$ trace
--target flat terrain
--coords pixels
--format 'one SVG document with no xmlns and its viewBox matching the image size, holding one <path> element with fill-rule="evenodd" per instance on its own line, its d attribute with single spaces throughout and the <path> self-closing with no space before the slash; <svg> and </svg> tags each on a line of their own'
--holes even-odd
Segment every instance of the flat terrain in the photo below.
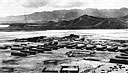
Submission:
<svg viewBox="0 0 128 73">
<path fill-rule="evenodd" d="M 1 59 L 0 60 L 0 65 L 1 69 L 3 67 L 7 67 L 14 68 L 14 72 L 11 73 L 41 73 L 42 70 L 44 66 L 58 66 L 56 65 L 51 65 L 53 64 L 48 65 L 44 65 L 43 61 L 48 60 L 59 60 L 59 64 L 58 65 L 65 63 L 74 64 L 74 62 L 78 63 L 81 68 L 82 71 L 82 69 L 84 70 L 88 69 L 88 66 L 90 69 L 97 68 L 97 66 L 102 65 L 104 66 L 96 70 L 96 73 L 98 73 L 98 72 L 102 70 L 100 69 L 105 69 L 105 70 L 109 67 L 116 65 L 117 64 L 113 64 L 107 63 L 110 58 L 114 58 L 116 56 L 114 55 L 119 55 L 119 52 L 111 52 L 103 51 L 105 52 L 95 51 L 97 52 L 93 55 L 91 56 L 89 55 L 85 57 L 92 58 L 96 58 L 101 60 L 101 62 L 97 61 L 93 61 L 83 60 L 83 57 L 66 57 L 68 56 L 64 54 L 72 49 L 60 49 L 58 50 L 54 50 L 50 52 L 46 52 L 42 54 L 33 55 L 25 57 L 19 57 L 11 56 L 10 54 L 10 50 L 0 50 L 0 55 Z M 118 73 L 120 73 L 119 71 Z M 84 66 L 86 67 L 83 67 Z M 1 70 L 2 72 L 2 69 Z"/>
<path fill-rule="evenodd" d="M 0 48 L 0 72 L 3 73 L 9 73 L 12 71 L 8 72 L 2 72 L 4 69 L 1 69 L 5 67 L 5 70 L 7 70 L 7 71 L 12 68 L 15 70 L 11 73 L 42 73 L 42 69 L 46 66 L 50 67 L 59 66 L 62 64 L 68 63 L 71 64 L 76 64 L 80 66 L 81 72 L 86 70 L 90 70 L 90 71 L 86 73 L 93 73 L 95 70 L 95 73 L 100 73 L 100 71 L 105 70 L 110 70 L 110 67 L 113 67 L 118 65 L 113 63 L 108 63 L 110 58 L 114 58 L 116 56 L 120 55 L 120 52 L 116 52 L 100 51 L 95 51 L 96 53 L 91 55 L 87 55 L 84 57 L 68 57 L 65 53 L 72 50 L 73 49 L 61 48 L 57 50 L 53 50 L 50 52 L 40 53 L 35 55 L 31 55 L 26 57 L 23 57 L 11 56 L 11 51 L 10 49 L 6 50 L 1 50 Z M 84 35 L 85 38 L 98 40 L 97 39 L 122 40 L 127 40 L 128 38 L 128 31 L 126 30 L 65 30 L 59 30 L 61 31 L 55 30 L 56 31 L 52 30 L 48 31 L 43 31 L 27 32 L 21 31 L 23 32 L 0 32 L 1 35 L 0 36 L 1 43 L 0 44 L 1 45 L 8 43 L 11 43 L 9 42 L 5 42 L 5 40 L 8 40 L 16 38 L 24 38 L 38 36 L 43 36 L 54 37 L 58 36 L 59 37 L 71 34 L 72 33 L 82 35 Z M 56 65 L 48 64 L 50 65 L 45 65 L 43 61 L 45 61 L 46 60 L 59 60 L 58 64 Z M 113 73 L 125 73 L 128 68 L 128 66 L 126 65 L 122 65 L 126 67 L 122 69 L 119 69 L 119 67 L 117 72 L 117 70 L 110 72 Z M 96 58 L 100 60 L 101 61 L 95 61 L 83 60 L 83 58 Z M 102 66 L 98 68 L 99 65 L 101 65 Z M 14 45 L 14 42 L 10 42 L 13 43 Z"/>
<path fill-rule="evenodd" d="M 88 30 L 53 30 L 39 31 L 24 31 L 10 32 L 0 32 L 1 36 L 0 34 L 0 40 L 8 40 L 18 38 L 25 38 L 29 37 L 42 36 L 50 36 L 48 37 L 53 36 L 51 37 L 55 36 L 59 37 L 67 35 L 72 34 L 84 35 L 90 38 L 100 39 L 104 39 L 119 40 L 127 40 L 128 38 L 127 34 L 128 36 L 128 30 L 126 29 L 105 29 L 107 30 L 101 29 L 90 29 Z"/>
</svg>

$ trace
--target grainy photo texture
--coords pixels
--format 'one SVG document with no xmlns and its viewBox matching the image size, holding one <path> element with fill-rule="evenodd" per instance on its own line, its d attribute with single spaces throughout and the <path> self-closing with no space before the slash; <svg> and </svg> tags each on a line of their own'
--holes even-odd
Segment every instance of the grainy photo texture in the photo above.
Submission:
<svg viewBox="0 0 128 73">
<path fill-rule="evenodd" d="M 128 73 L 128 0 L 0 0 L 0 73 Z"/>
</svg>

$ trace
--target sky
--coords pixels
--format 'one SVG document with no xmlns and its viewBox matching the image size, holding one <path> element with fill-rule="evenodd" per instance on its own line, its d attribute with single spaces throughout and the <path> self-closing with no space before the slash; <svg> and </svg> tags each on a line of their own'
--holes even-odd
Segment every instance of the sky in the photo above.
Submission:
<svg viewBox="0 0 128 73">
<path fill-rule="evenodd" d="M 65 9 L 76 9 L 74 8 L 81 9 L 91 8 L 104 9 L 118 9 L 124 7 L 128 8 L 128 0 L 0 0 L 0 17 L 13 16 L 21 15 L 26 14 L 30 14 L 35 12 L 48 11 L 56 10 Z"/>
</svg>

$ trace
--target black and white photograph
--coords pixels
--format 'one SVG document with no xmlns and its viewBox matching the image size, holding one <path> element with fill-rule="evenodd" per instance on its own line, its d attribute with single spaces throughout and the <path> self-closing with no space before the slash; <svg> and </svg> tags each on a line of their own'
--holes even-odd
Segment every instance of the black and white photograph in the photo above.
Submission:
<svg viewBox="0 0 128 73">
<path fill-rule="evenodd" d="M 0 73 L 128 73 L 128 0 L 0 0 Z"/>
</svg>

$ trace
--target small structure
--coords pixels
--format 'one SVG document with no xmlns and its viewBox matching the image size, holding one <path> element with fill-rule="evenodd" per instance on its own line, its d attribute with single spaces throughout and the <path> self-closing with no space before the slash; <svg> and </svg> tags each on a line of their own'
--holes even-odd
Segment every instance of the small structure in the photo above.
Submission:
<svg viewBox="0 0 128 73">
<path fill-rule="evenodd" d="M 100 61 L 100 59 L 94 58 L 88 58 L 84 57 L 83 59 L 85 60 L 96 61 Z"/>
<path fill-rule="evenodd" d="M 60 69 L 60 73 L 79 73 L 79 66 L 62 66 L 61 71 Z"/>
<path fill-rule="evenodd" d="M 45 60 L 44 63 L 44 65 L 50 64 L 57 65 L 57 60 Z"/>
<path fill-rule="evenodd" d="M 123 56 L 128 56 L 128 54 L 126 53 L 123 53 L 119 55 Z"/>
<path fill-rule="evenodd" d="M 19 56 L 24 57 L 28 56 L 27 53 L 19 52 L 11 52 L 11 55 L 15 56 Z"/>
<path fill-rule="evenodd" d="M 67 54 L 65 55 L 68 55 L 68 57 L 83 57 L 94 54 L 96 53 L 94 51 L 84 50 L 73 50 L 65 53 Z"/>
<path fill-rule="evenodd" d="M 27 46 L 27 43 L 21 43 L 21 46 Z"/>
<path fill-rule="evenodd" d="M 11 47 L 11 50 L 23 50 L 25 48 L 21 47 L 15 47 L 17 46 L 13 47 L 15 46 Z"/>
<path fill-rule="evenodd" d="M 76 44 L 78 45 L 74 48 L 78 49 L 82 49 L 87 46 L 84 44 Z"/>
<path fill-rule="evenodd" d="M 96 48 L 97 51 L 105 51 L 107 47 L 108 46 L 97 45 Z"/>
<path fill-rule="evenodd" d="M 36 49 L 44 49 L 44 47 L 39 47 Z"/>
<path fill-rule="evenodd" d="M 0 49 L 8 49 L 8 47 L 6 46 L 0 46 Z"/>
<path fill-rule="evenodd" d="M 126 64 L 128 64 L 128 60 L 126 59 L 114 58 L 113 58 L 109 60 L 111 61 L 109 62 L 113 63 Z"/>
<path fill-rule="evenodd" d="M 37 48 L 38 46 L 39 45 L 32 44 L 31 43 L 30 48 Z"/>
<path fill-rule="evenodd" d="M 118 50 L 118 46 L 107 46 L 107 50 L 109 51 L 116 52 Z"/>
<path fill-rule="evenodd" d="M 128 56 L 116 56 L 116 58 L 124 59 L 128 59 Z"/>
<path fill-rule="evenodd" d="M 4 44 L 4 48 L 6 45 L 6 48 L 11 48 L 12 45 L 10 44 Z"/>
<path fill-rule="evenodd" d="M 21 52 L 26 53 L 30 55 L 36 55 L 38 53 L 34 51 L 33 51 L 21 50 Z"/>
<path fill-rule="evenodd" d="M 89 44 L 86 46 L 86 50 L 92 50 L 97 47 L 94 45 Z"/>
<path fill-rule="evenodd" d="M 22 45 L 20 44 L 13 44 L 12 46 L 16 47 L 20 47 Z"/>
<path fill-rule="evenodd" d="M 54 49 L 45 47 L 44 50 L 45 51 L 52 51 Z"/>
<path fill-rule="evenodd" d="M 44 50 L 42 49 L 32 49 L 34 48 L 28 50 L 33 51 L 34 51 L 38 53 L 44 53 Z"/>
<path fill-rule="evenodd" d="M 5 73 L 10 73 L 14 72 L 14 68 L 10 67 L 2 67 L 0 71 L 1 73 L 5 72 L 3 73 L 7 72 Z"/>
<path fill-rule="evenodd" d="M 67 46 L 67 44 L 60 44 L 56 46 L 59 48 L 63 48 Z"/>
<path fill-rule="evenodd" d="M 118 47 L 118 51 L 123 52 L 128 51 L 128 47 Z"/>
<path fill-rule="evenodd" d="M 52 67 L 44 67 L 42 71 L 42 73 L 60 73 L 59 70 L 60 72 L 60 67 L 54 67 L 56 66 Z"/>
<path fill-rule="evenodd" d="M 42 44 L 38 44 L 37 46 L 38 48 L 43 47 L 44 47 L 44 43 Z"/>
<path fill-rule="evenodd" d="M 128 47 L 128 43 L 122 43 L 122 45 L 120 46 L 124 47 Z"/>
<path fill-rule="evenodd" d="M 71 44 L 66 46 L 68 47 L 66 48 L 73 49 L 74 49 L 75 46 L 76 48 L 77 44 Z"/>
<path fill-rule="evenodd" d="M 54 50 L 58 50 L 59 49 L 58 46 L 54 46 L 56 45 L 52 46 L 47 46 L 47 48 L 52 48 Z"/>
</svg>

